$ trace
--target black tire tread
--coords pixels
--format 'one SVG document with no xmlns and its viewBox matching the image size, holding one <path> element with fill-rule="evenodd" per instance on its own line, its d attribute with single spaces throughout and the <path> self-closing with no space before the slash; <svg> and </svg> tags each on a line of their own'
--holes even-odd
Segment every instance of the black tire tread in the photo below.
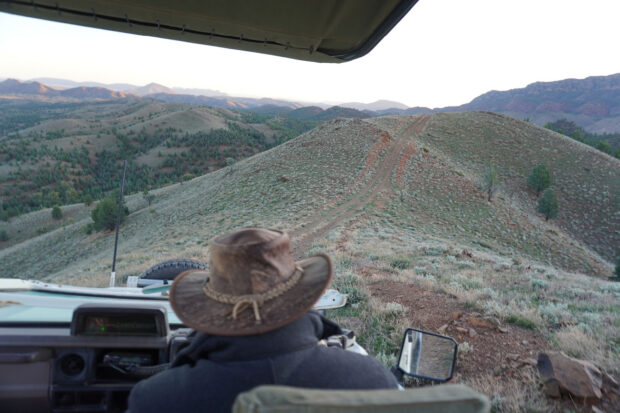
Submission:
<svg viewBox="0 0 620 413">
<path fill-rule="evenodd" d="M 207 265 L 203 262 L 191 259 L 172 259 L 155 265 L 146 270 L 139 278 L 157 280 L 173 280 L 181 273 L 188 270 L 197 269 L 208 269 Z"/>
</svg>

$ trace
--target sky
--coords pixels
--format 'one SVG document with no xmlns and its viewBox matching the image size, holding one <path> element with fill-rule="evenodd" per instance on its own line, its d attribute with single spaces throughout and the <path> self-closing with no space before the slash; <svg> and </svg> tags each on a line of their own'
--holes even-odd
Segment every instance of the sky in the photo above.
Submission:
<svg viewBox="0 0 620 413">
<path fill-rule="evenodd" d="M 620 0 L 420 0 L 374 50 L 364 57 L 344 64 L 321 64 L 155 38 L 132 35 L 38 20 L 0 13 L 0 78 L 16 78 L 22 80 L 44 77 L 107 83 L 128 83 L 140 86 L 154 82 L 170 87 L 199 88 L 218 90 L 233 96 L 278 98 L 296 101 L 337 103 L 352 102 L 370 103 L 382 99 L 400 102 L 408 106 L 443 107 L 463 104 L 488 91 L 520 88 L 534 82 L 608 75 L 620 72 Z"/>
</svg>

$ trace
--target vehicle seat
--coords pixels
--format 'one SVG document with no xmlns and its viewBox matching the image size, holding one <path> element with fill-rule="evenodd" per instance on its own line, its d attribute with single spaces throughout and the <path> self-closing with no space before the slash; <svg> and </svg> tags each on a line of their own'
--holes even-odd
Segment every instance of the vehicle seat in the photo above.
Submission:
<svg viewBox="0 0 620 413">
<path fill-rule="evenodd" d="M 338 412 L 391 413 L 419 412 L 438 413 L 486 413 L 490 411 L 490 403 L 487 397 L 476 392 L 467 386 L 458 384 L 449 384 L 405 390 L 326 390 L 298 388 L 283 386 L 260 386 L 238 395 L 232 409 L 232 413 L 334 413 Z"/>
</svg>

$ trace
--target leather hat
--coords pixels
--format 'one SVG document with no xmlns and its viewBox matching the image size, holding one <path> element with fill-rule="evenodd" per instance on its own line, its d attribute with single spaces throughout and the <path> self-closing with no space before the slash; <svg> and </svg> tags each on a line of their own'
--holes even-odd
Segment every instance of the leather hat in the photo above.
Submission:
<svg viewBox="0 0 620 413">
<path fill-rule="evenodd" d="M 176 314 L 185 325 L 201 332 L 224 336 L 239 336 L 259 334 L 274 330 L 295 320 L 310 310 L 329 285 L 333 275 L 332 263 L 328 256 L 320 254 L 295 262 L 291 254 L 289 237 L 286 233 L 271 229 L 246 228 L 215 238 L 210 245 L 210 268 L 206 270 L 189 270 L 177 276 L 170 290 L 170 303 Z"/>
</svg>

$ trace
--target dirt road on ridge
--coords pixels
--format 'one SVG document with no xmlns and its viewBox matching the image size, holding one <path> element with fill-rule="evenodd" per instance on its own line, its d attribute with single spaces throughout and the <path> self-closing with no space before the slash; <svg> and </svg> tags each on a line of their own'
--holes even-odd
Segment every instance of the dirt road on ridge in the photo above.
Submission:
<svg viewBox="0 0 620 413">
<path fill-rule="evenodd" d="M 341 198 L 352 195 L 350 199 L 336 206 L 327 206 L 321 210 L 316 212 L 309 223 L 302 227 L 291 231 L 291 238 L 296 242 L 292 252 L 296 258 L 301 258 L 316 239 L 322 237 L 329 231 L 345 223 L 364 208 L 364 206 L 374 201 L 381 192 L 388 187 L 389 182 L 395 170 L 401 175 L 404 168 L 403 163 L 407 163 L 416 149 L 407 137 L 421 132 L 432 115 L 420 115 L 413 118 L 403 119 L 396 128 L 396 132 L 391 135 L 391 140 L 386 140 L 385 136 L 381 136 L 382 141 L 378 142 L 379 151 L 371 150 L 367 156 L 365 168 L 355 181 L 356 183 L 375 167 L 376 171 L 374 175 L 367 184 L 355 192 L 350 187 Z M 387 146 L 386 155 L 382 158 L 378 157 L 380 151 Z"/>
</svg>

